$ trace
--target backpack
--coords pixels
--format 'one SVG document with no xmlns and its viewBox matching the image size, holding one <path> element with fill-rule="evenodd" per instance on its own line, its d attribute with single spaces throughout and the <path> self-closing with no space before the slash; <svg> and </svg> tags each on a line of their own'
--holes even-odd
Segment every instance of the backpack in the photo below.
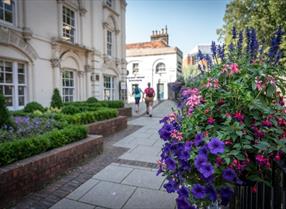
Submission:
<svg viewBox="0 0 286 209">
<path fill-rule="evenodd" d="M 134 91 L 135 95 L 140 94 L 140 90 L 137 86 L 137 89 L 136 87 Z"/>
<path fill-rule="evenodd" d="M 146 93 L 147 96 L 149 97 L 153 97 L 154 95 L 154 89 L 152 88 L 147 88 Z"/>
</svg>

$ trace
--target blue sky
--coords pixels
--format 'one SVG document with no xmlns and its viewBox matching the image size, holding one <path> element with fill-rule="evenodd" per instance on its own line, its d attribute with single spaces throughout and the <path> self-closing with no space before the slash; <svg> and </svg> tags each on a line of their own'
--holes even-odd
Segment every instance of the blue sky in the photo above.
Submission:
<svg viewBox="0 0 286 209">
<path fill-rule="evenodd" d="M 179 47 L 184 53 L 190 52 L 197 44 L 211 44 L 212 39 L 216 41 L 218 37 L 215 30 L 223 25 L 223 18 L 226 5 L 230 0 L 127 0 L 126 25 L 126 42 L 128 43 L 149 41 L 152 30 L 159 30 L 167 25 L 169 34 L 170 45 Z"/>
</svg>

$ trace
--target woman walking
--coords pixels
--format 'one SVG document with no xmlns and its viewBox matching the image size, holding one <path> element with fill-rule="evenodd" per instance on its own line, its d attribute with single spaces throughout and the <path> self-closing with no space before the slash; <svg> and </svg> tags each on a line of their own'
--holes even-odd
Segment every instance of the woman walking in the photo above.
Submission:
<svg viewBox="0 0 286 209">
<path fill-rule="evenodd" d="M 143 93 L 141 89 L 139 88 L 138 84 L 136 84 L 134 89 L 132 93 L 133 96 L 134 94 L 135 102 L 135 110 L 136 108 L 135 112 L 138 113 L 139 113 L 139 106 L 141 98 L 141 93 Z"/>
</svg>

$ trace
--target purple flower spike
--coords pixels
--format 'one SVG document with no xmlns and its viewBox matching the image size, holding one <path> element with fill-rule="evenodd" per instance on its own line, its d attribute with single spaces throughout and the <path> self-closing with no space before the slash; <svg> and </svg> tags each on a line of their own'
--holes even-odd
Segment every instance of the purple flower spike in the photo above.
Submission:
<svg viewBox="0 0 286 209">
<path fill-rule="evenodd" d="M 224 143 L 220 140 L 219 139 L 214 137 L 215 138 L 211 138 L 211 140 L 208 144 L 207 146 L 211 153 L 217 155 L 215 154 L 223 153 L 224 151 Z"/>
<path fill-rule="evenodd" d="M 194 184 L 192 188 L 191 192 L 194 197 L 198 199 L 202 199 L 205 198 L 206 194 L 206 188 L 203 186 L 199 184 Z"/>
</svg>

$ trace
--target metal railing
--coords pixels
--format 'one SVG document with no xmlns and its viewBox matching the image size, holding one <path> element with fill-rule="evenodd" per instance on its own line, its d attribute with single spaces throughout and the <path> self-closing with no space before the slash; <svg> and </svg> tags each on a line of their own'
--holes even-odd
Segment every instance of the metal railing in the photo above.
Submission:
<svg viewBox="0 0 286 209">
<path fill-rule="evenodd" d="M 272 187 L 267 186 L 262 183 L 258 183 L 256 188 L 256 192 L 251 192 L 251 186 L 237 186 L 235 192 L 235 196 L 233 200 L 230 205 L 229 209 L 286 209 L 286 160 L 283 161 L 275 162 L 273 166 L 272 177 Z"/>
</svg>

